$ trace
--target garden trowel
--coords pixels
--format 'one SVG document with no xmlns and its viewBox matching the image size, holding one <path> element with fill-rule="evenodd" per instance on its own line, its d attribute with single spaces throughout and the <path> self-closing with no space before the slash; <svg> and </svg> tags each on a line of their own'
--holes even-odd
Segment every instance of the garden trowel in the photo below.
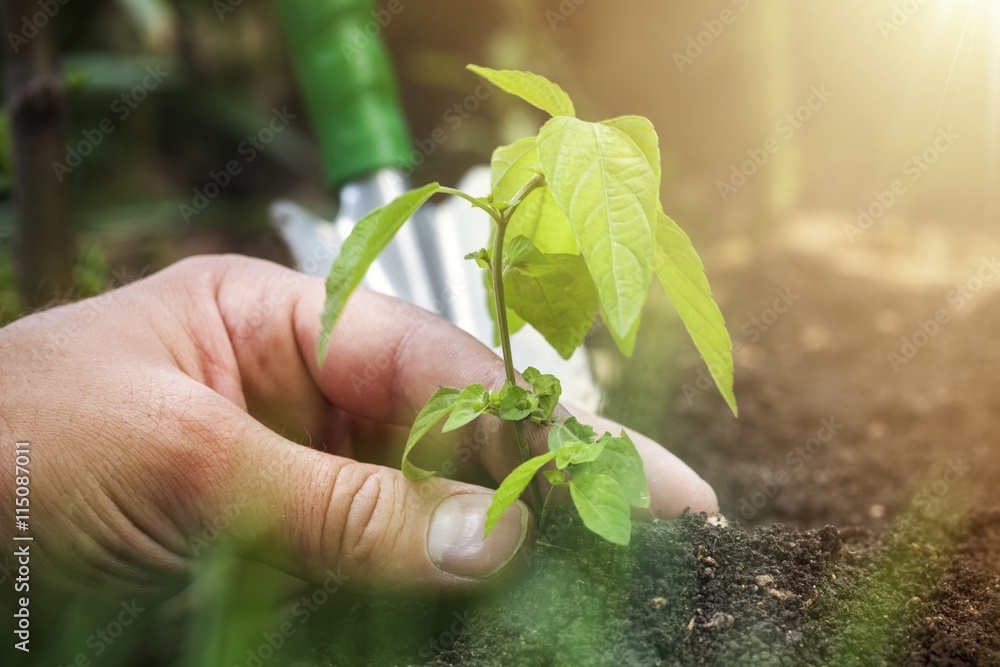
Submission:
<svg viewBox="0 0 1000 667">
<path fill-rule="evenodd" d="M 312 275 L 325 277 L 355 223 L 373 210 L 388 203 L 410 188 L 407 165 L 412 163 L 415 152 L 401 110 L 387 52 L 377 36 L 387 20 L 374 11 L 371 0 L 278 0 L 278 7 L 303 95 L 320 145 L 327 183 L 339 193 L 339 210 L 334 222 L 323 220 L 291 202 L 278 202 L 271 207 L 271 220 L 288 246 L 299 270 Z M 486 244 L 491 230 L 488 215 L 460 200 L 452 199 L 440 205 L 425 205 L 407 222 L 367 272 L 363 285 L 380 292 L 392 295 L 441 314 L 493 348 L 496 329 L 488 310 L 481 269 L 462 257 Z M 530 365 L 561 378 L 566 400 L 595 411 L 600 398 L 583 348 L 564 361 L 535 330 L 526 327 L 512 338 L 513 357 L 520 369 Z M 486 193 L 491 190 L 489 167 L 473 167 L 457 187 L 466 192 Z"/>
</svg>

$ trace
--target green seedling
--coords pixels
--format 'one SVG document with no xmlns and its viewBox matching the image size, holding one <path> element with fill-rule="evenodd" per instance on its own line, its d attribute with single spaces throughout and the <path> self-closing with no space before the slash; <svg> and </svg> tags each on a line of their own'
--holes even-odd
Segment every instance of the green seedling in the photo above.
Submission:
<svg viewBox="0 0 1000 667">
<path fill-rule="evenodd" d="M 661 281 L 729 407 L 736 413 L 730 338 L 699 259 L 686 234 L 664 212 L 659 200 L 661 172 L 658 137 L 650 121 L 640 116 L 624 116 L 599 122 L 579 120 L 569 96 L 557 85 L 540 76 L 520 71 L 500 71 L 469 65 L 472 72 L 551 115 L 538 134 L 496 149 L 492 158 L 492 192 L 480 197 L 432 183 L 408 192 L 359 221 L 329 273 L 318 355 L 321 364 L 327 354 L 331 332 L 348 298 L 368 268 L 407 219 L 436 192 L 460 197 L 486 212 L 493 221 L 491 244 L 465 257 L 483 267 L 507 380 L 498 391 L 480 385 L 437 389 L 417 416 L 404 450 L 401 471 L 415 481 L 436 474 L 415 465 L 409 458 L 414 446 L 443 418 L 442 432 L 458 429 L 485 414 L 513 423 L 522 462 L 495 490 L 484 532 L 489 533 L 507 508 L 528 490 L 540 526 L 545 524 L 554 490 L 565 486 L 586 527 L 615 544 L 628 545 L 631 530 L 630 507 L 648 507 L 649 495 L 640 455 L 626 433 L 601 435 L 570 417 L 561 423 L 552 418 L 561 393 L 560 381 L 533 368 L 525 368 L 519 385 L 511 355 L 510 336 L 529 323 L 566 359 L 582 344 L 598 313 L 623 355 L 632 355 L 643 306 L 653 275 Z M 547 453 L 531 457 L 525 432 L 527 421 L 550 428 Z M 548 495 L 542 501 L 538 481 L 539 473 L 548 481 Z"/>
</svg>

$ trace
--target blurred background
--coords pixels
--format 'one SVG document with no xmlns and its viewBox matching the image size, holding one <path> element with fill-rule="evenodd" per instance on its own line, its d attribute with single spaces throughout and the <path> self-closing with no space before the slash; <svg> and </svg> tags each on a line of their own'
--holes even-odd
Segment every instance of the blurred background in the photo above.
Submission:
<svg viewBox="0 0 1000 667">
<path fill-rule="evenodd" d="M 489 161 L 491 148 L 536 132 L 544 117 L 510 96 L 475 97 L 481 81 L 463 68 L 467 63 L 535 71 L 560 83 L 589 121 L 630 113 L 648 116 L 658 130 L 664 159 L 662 202 L 698 248 L 734 339 L 740 421 L 728 415 L 661 289 L 654 285 L 634 359 L 620 361 L 598 331 L 588 342 L 607 414 L 662 441 L 707 478 L 719 492 L 723 512 L 751 524 L 883 526 L 904 511 L 956 453 L 974 463 L 961 492 L 989 498 L 1000 481 L 995 420 L 1000 398 L 991 334 L 1000 324 L 996 272 L 981 272 L 1000 247 L 1000 3 L 988 0 L 707 0 L 698 3 L 643 0 L 397 0 L 390 20 L 369 25 L 388 45 L 414 147 L 413 182 L 455 184 L 469 168 Z M 24 93 L 10 65 L 4 73 L 7 104 L 0 123 L 0 324 L 52 303 L 87 296 L 135 280 L 187 255 L 237 251 L 286 263 L 291 260 L 267 221 L 269 204 L 289 198 L 329 218 L 337 212 L 337 193 L 324 182 L 320 150 L 290 65 L 287 42 L 273 2 L 261 0 L 109 0 L 57 3 L 5 1 L 5 40 L 52 47 L 52 68 L 66 93 L 63 132 L 52 154 L 13 165 L 10 103 Z M 256 637 L 258 622 L 240 617 L 266 605 L 268 596 L 234 586 L 225 574 L 190 594 L 206 602 L 189 638 L 192 653 L 238 652 L 240 631 Z M 42 239 L 30 253 L 14 247 L 16 187 L 38 205 L 25 233 Z M 892 362 L 942 306 L 954 324 L 904 362 Z M 830 417 L 841 424 L 835 441 L 790 458 Z M 249 149 L 279 110 L 290 120 L 266 142 Z M 214 176 L 235 159 L 240 171 L 206 197 Z M 776 472 L 786 472 L 788 483 L 756 503 Z"/>
<path fill-rule="evenodd" d="M 660 132 L 666 164 L 664 202 L 695 240 L 753 238 L 801 211 L 832 211 L 856 217 L 898 178 L 908 187 L 878 222 L 903 218 L 987 230 L 1000 205 L 996 190 L 1000 168 L 1000 6 L 987 0 L 719 0 L 697 3 L 589 0 L 477 2 L 407 0 L 379 32 L 390 48 L 414 142 L 425 141 L 439 128 L 446 137 L 413 173 L 413 181 L 453 183 L 470 167 L 487 161 L 491 147 L 533 132 L 542 116 L 501 95 L 470 108 L 457 126 L 448 111 L 474 93 L 479 81 L 462 67 L 468 62 L 538 71 L 562 83 L 587 119 L 635 112 L 649 117 Z M 54 256 L 76 266 L 24 304 L 13 284 L 11 237 L 14 222 L 8 137 L 4 139 L 0 201 L 0 317 L 7 322 L 27 307 L 104 288 L 103 283 L 153 270 L 183 255 L 227 249 L 280 258 L 266 223 L 267 203 L 288 196 L 328 214 L 336 206 L 334 193 L 324 189 L 317 148 L 289 66 L 286 42 L 271 1 L 120 0 L 60 5 L 53 19 L 35 13 L 40 40 L 53 40 L 67 96 L 66 161 L 82 142 L 88 154 L 62 176 L 70 185 L 68 216 L 74 238 L 50 238 Z M 239 154 L 240 143 L 266 126 L 274 108 L 288 107 L 297 117 L 202 210 L 183 215 L 210 178 Z M 152 65 L 167 73 L 136 100 L 131 97 Z M 955 138 L 944 155 L 931 155 L 938 132 L 952 128 Z M 8 34 L 30 34 L 31 28 L 20 21 Z M 40 197 L 48 188 L 35 182 Z"/>
</svg>

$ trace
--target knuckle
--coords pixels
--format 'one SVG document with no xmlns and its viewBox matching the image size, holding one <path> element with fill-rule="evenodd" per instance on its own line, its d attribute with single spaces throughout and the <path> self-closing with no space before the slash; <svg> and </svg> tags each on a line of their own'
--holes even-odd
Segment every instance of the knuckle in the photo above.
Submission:
<svg viewBox="0 0 1000 667">
<path fill-rule="evenodd" d="M 327 512 L 332 515 L 327 520 L 327 525 L 339 522 L 340 530 L 335 541 L 336 561 L 347 564 L 364 564 L 367 570 L 378 571 L 392 552 L 406 524 L 404 514 L 404 503 L 405 491 L 394 476 L 376 467 L 364 464 L 350 463 L 340 470 Z"/>
</svg>

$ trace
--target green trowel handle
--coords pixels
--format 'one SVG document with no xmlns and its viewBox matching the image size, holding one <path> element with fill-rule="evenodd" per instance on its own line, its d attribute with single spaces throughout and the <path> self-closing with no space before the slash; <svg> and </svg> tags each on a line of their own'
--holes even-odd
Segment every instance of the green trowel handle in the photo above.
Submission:
<svg viewBox="0 0 1000 667">
<path fill-rule="evenodd" d="M 373 9 L 372 0 L 278 0 L 277 4 L 301 87 L 320 142 L 328 184 L 337 186 L 383 168 L 406 165 L 409 151 L 409 136 L 401 111 L 387 52 L 378 36 L 382 28 Z"/>
</svg>

